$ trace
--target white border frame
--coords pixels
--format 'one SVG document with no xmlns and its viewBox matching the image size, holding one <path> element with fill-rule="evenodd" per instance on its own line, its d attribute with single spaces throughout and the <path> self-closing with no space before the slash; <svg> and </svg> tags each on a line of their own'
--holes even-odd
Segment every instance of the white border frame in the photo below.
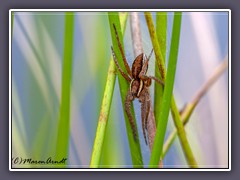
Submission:
<svg viewBox="0 0 240 180">
<path fill-rule="evenodd" d="M 10 9 L 9 12 L 9 171 L 231 171 L 231 10 L 229 9 Z M 128 168 L 124 169 L 112 169 L 108 168 L 102 169 L 80 169 L 82 168 L 76 169 L 69 168 L 61 169 L 45 169 L 43 168 L 39 169 L 31 168 L 22 169 L 12 168 L 12 156 L 11 152 L 12 148 L 11 136 L 12 132 L 12 111 L 11 113 L 12 107 L 12 89 L 11 85 L 12 83 L 12 79 L 11 75 L 12 73 L 11 69 L 12 65 L 11 49 L 12 45 L 11 36 L 11 16 L 12 12 L 44 12 L 48 11 L 57 12 L 64 12 L 68 11 L 73 12 L 106 12 L 113 11 L 117 12 L 121 11 L 132 12 L 132 11 L 139 12 L 148 11 L 155 12 L 160 11 L 175 12 L 179 11 L 188 12 L 228 12 L 229 16 L 228 21 L 229 21 L 228 36 L 229 34 L 228 41 L 228 46 L 229 44 L 228 51 L 228 80 L 229 84 L 228 109 L 228 120 L 229 124 L 228 135 L 229 147 L 228 152 L 229 156 L 228 163 L 229 166 L 228 169 L 215 168 L 211 169 L 207 169 L 202 168 L 192 169 L 188 168 L 184 169 L 149 169 L 145 168 L 141 169 Z"/>
</svg>

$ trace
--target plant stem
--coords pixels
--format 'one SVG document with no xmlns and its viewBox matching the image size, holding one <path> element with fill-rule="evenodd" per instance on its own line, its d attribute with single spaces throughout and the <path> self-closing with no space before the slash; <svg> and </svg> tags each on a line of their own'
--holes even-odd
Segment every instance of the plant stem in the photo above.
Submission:
<svg viewBox="0 0 240 180">
<path fill-rule="evenodd" d="M 159 70 L 160 70 L 160 73 L 163 81 L 165 81 L 166 72 L 165 68 L 165 64 L 161 49 L 160 48 L 158 41 L 156 32 L 155 30 L 153 21 L 152 16 L 150 12 L 146 12 L 144 13 L 145 17 L 148 27 L 148 28 L 152 43 L 155 55 Z"/>
<path fill-rule="evenodd" d="M 71 88 L 72 66 L 73 46 L 74 24 L 74 14 L 71 12 L 66 12 L 65 19 L 65 27 L 64 48 L 64 56 L 62 70 L 62 90 L 61 95 L 60 114 L 58 128 L 57 144 L 56 153 L 56 160 L 61 160 L 62 158 L 66 158 L 68 154 L 69 135 L 70 127 L 70 92 Z M 67 165 L 63 165 L 61 166 L 56 166 L 59 167 L 64 167 Z"/>
<path fill-rule="evenodd" d="M 141 35 L 140 24 L 138 14 L 138 12 L 132 12 L 130 15 L 130 21 L 131 31 L 132 43 L 134 52 L 134 56 L 136 57 L 140 54 L 144 52 L 143 50 L 142 43 Z"/>
<path fill-rule="evenodd" d="M 112 56 L 111 57 L 108 72 L 106 85 L 105 86 L 104 94 L 101 107 L 96 134 L 92 153 L 90 165 L 90 168 L 98 168 L 100 164 L 100 162 L 102 151 L 104 139 L 106 133 L 106 129 L 108 121 L 112 99 L 112 95 L 113 95 L 117 71 Z M 122 23 L 121 25 L 125 31 L 127 17 L 127 13 L 125 16 L 119 16 L 122 17 Z"/>
<path fill-rule="evenodd" d="M 158 125 L 154 143 L 153 145 L 152 154 L 151 154 L 149 166 L 152 167 L 157 167 L 160 157 L 162 150 L 168 119 L 169 112 L 172 96 L 176 66 L 177 63 L 178 51 L 179 40 L 181 23 L 181 14 L 176 15 L 175 13 L 173 28 L 175 29 L 179 29 L 179 31 L 174 31 L 171 44 L 169 61 L 168 66 L 168 75 L 167 73 L 165 84 L 163 96 L 163 105 L 160 111 L 160 120 Z M 152 14 L 145 14 L 146 19 Z M 149 25 L 149 18 L 147 21 Z"/>
<path fill-rule="evenodd" d="M 157 12 L 156 17 L 156 33 L 158 41 L 158 45 L 159 44 L 161 48 L 161 52 L 163 56 L 163 61 L 165 62 L 166 57 L 167 35 L 167 12 Z M 156 124 L 158 124 L 160 116 L 160 111 L 162 104 L 163 90 L 163 86 L 156 82 L 154 84 L 154 112 L 156 120 Z M 156 60 L 155 62 L 155 77 L 162 79 L 159 70 L 158 65 Z"/>
<path fill-rule="evenodd" d="M 166 130 L 168 115 L 168 111 L 171 103 L 173 117 L 175 126 L 177 127 L 178 133 L 183 150 L 188 163 L 192 167 L 197 167 L 196 163 L 185 133 L 182 122 L 181 122 L 179 113 L 175 103 L 174 97 L 172 97 L 172 91 L 174 79 L 178 50 L 180 33 L 181 21 L 181 12 L 176 12 L 174 16 L 174 20 L 173 27 L 171 45 L 170 52 L 168 69 L 168 73 L 165 84 L 165 88 L 163 98 L 163 102 L 164 104 L 160 112 L 160 120 L 162 126 L 158 125 L 153 150 L 150 161 L 150 165 L 156 165 L 159 159 L 162 152 L 163 143 Z M 156 39 L 156 33 L 154 29 L 153 21 L 150 13 L 145 13 L 145 15 L 149 29 L 152 41 L 156 46 L 154 50 L 159 49 L 159 45 Z M 158 60 L 161 74 L 165 81 L 165 73 L 164 62 L 160 50 L 156 56 Z M 159 151 L 154 147 L 158 146 Z"/>
<path fill-rule="evenodd" d="M 143 53 L 142 39 L 141 36 L 140 26 L 139 17 L 137 12 L 132 12 L 130 16 L 130 22 L 132 39 L 134 54 L 135 58 L 136 57 L 140 54 Z M 147 124 L 147 130 L 149 146 L 149 147 L 152 152 L 152 148 L 154 140 L 154 139 L 156 132 L 156 126 L 154 112 L 153 114 L 152 102 L 150 102 L 150 107 Z M 158 167 L 162 167 L 162 161 L 159 162 L 160 166 Z"/>
<path fill-rule="evenodd" d="M 134 140 L 134 138 L 130 124 L 128 117 L 125 111 L 123 111 L 124 113 L 126 127 L 131 156 L 133 165 L 133 167 L 142 168 L 143 164 L 141 150 L 139 140 L 137 137 L 137 141 Z M 122 34 L 121 27 L 119 22 L 119 18 L 118 13 L 114 12 L 109 12 L 109 20 L 111 32 L 113 46 L 114 52 L 115 50 L 116 57 L 121 68 L 126 72 L 126 68 L 122 68 L 124 67 L 123 59 L 120 52 L 116 38 L 116 37 L 114 30 L 113 25 L 114 23 L 118 32 L 119 38 L 123 48 L 124 49 Z M 125 109 L 124 106 L 125 99 L 129 88 L 129 84 L 122 76 L 118 70 L 118 79 L 120 90 L 120 94 L 121 96 L 123 109 Z M 131 113 L 133 117 L 134 123 L 136 125 L 136 129 L 138 128 L 137 127 L 135 115 L 133 106 L 131 103 Z M 137 136 L 138 137 L 138 132 L 136 132 Z"/>
<path fill-rule="evenodd" d="M 108 71 L 107 80 L 105 88 L 104 95 L 102 102 L 101 109 L 99 117 L 97 129 L 91 158 L 90 167 L 91 168 L 98 168 L 100 163 L 100 160 L 102 152 L 102 147 L 104 140 L 107 123 L 112 100 L 112 96 L 113 94 L 116 76 L 116 70 L 114 62 L 112 58 L 111 58 L 109 67 Z"/>
<path fill-rule="evenodd" d="M 227 68 L 228 66 L 228 61 L 227 56 L 224 61 L 216 68 L 214 72 L 210 77 L 202 86 L 197 92 L 192 99 L 185 107 L 182 114 L 181 115 L 181 119 L 183 120 L 183 124 L 186 125 L 196 106 L 202 98 L 208 91 L 211 87 L 220 77 Z M 164 158 L 169 149 L 173 143 L 175 138 L 176 138 L 177 132 L 177 131 L 175 128 L 174 130 L 170 135 L 164 145 L 163 150 L 161 157 Z"/>
<path fill-rule="evenodd" d="M 142 43 L 141 32 L 140 28 L 140 24 L 138 14 L 137 12 L 132 12 L 130 17 L 131 23 L 130 22 L 131 27 L 132 43 L 133 45 L 134 55 L 136 58 L 139 54 L 144 53 Z M 152 146 L 154 139 L 156 131 L 155 117 L 153 113 L 152 104 L 150 101 L 150 107 L 148 119 L 147 124 L 147 130 L 149 146 L 150 150 L 152 150 Z"/>
<path fill-rule="evenodd" d="M 184 126 L 181 120 L 180 115 L 179 113 L 173 113 L 174 111 L 178 111 L 178 110 L 175 103 L 174 104 L 174 100 L 172 97 L 171 105 L 172 109 L 171 109 L 175 126 L 176 127 L 180 142 L 182 147 L 184 151 L 184 154 L 187 160 L 188 164 L 191 168 L 196 168 L 198 167 L 195 159 L 193 154 L 189 143 L 187 139 L 185 131 Z"/>
</svg>

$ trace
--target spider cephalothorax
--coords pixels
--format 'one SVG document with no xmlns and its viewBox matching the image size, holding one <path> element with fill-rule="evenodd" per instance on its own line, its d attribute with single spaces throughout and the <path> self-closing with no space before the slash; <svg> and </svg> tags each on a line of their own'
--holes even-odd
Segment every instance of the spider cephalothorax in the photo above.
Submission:
<svg viewBox="0 0 240 180">
<path fill-rule="evenodd" d="M 135 141 L 137 138 L 137 131 L 136 127 L 134 123 L 133 117 L 130 109 L 131 103 L 135 98 L 139 98 L 138 99 L 141 104 L 141 110 L 142 128 L 145 141 L 147 145 L 147 141 L 146 134 L 145 130 L 147 130 L 147 123 L 150 106 L 150 101 L 149 86 L 151 85 L 151 81 L 152 79 L 156 81 L 161 84 L 163 84 L 162 81 L 157 78 L 153 76 L 148 76 L 146 75 L 148 67 L 148 62 L 152 54 L 153 50 L 151 52 L 149 56 L 148 57 L 143 53 L 142 53 L 136 57 L 132 65 L 132 69 L 130 71 L 130 68 L 128 64 L 121 44 L 118 35 L 115 25 L 113 24 L 119 48 L 128 74 L 125 73 L 120 67 L 116 58 L 115 53 L 112 46 L 111 46 L 114 61 L 119 71 L 124 78 L 130 83 L 130 87 L 126 96 L 125 103 L 125 110 L 129 119 Z"/>
</svg>

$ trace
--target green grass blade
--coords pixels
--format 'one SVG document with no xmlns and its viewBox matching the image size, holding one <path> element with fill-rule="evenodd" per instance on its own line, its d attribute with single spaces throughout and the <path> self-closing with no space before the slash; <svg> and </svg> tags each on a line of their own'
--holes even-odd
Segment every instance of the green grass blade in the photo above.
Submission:
<svg viewBox="0 0 240 180">
<path fill-rule="evenodd" d="M 97 129 L 95 139 L 92 153 L 90 165 L 91 168 L 95 168 L 99 167 L 100 163 L 100 159 L 101 157 L 104 139 L 106 132 L 107 125 L 108 121 L 108 118 L 110 113 L 110 109 L 112 101 L 112 97 L 114 90 L 115 83 L 116 77 L 116 73 L 117 73 L 115 65 L 112 57 L 111 57 L 108 71 L 107 80 L 105 87 L 104 94 L 101 107 L 100 115 L 99 117 Z M 125 31 L 127 16 L 127 14 L 126 13 L 123 17 L 122 15 L 122 25 L 121 25 Z"/>
<path fill-rule="evenodd" d="M 158 165 L 162 151 L 164 140 L 166 130 L 171 102 L 175 76 L 176 67 L 178 55 L 179 39 L 180 35 L 181 19 L 181 13 L 180 12 L 176 13 L 175 13 L 174 17 L 173 28 L 171 44 L 169 60 L 167 74 L 165 83 L 165 87 L 163 95 L 163 104 L 160 113 L 160 119 L 159 124 L 157 128 L 155 139 L 153 146 L 152 152 L 149 165 L 151 167 L 158 167 Z"/>
<path fill-rule="evenodd" d="M 73 49 L 74 21 L 74 13 L 70 12 L 66 12 L 65 19 L 65 25 L 64 46 L 64 56 L 62 70 L 62 88 L 60 104 L 60 114 L 58 128 L 57 144 L 56 155 L 56 160 L 60 160 L 64 158 L 67 158 L 68 154 L 69 137 L 70 125 L 70 95 L 71 89 L 72 67 Z M 64 167 L 67 165 L 63 165 L 60 167 Z M 61 166 L 56 166 L 59 167 Z"/>
<path fill-rule="evenodd" d="M 109 114 L 109 118 L 105 132 L 104 142 L 103 144 L 100 163 L 100 167 L 105 168 L 112 168 L 123 167 L 120 165 L 124 165 L 124 160 L 123 142 L 121 141 L 122 137 L 118 135 L 121 131 L 122 130 L 118 128 L 119 126 L 120 120 L 118 116 L 119 112 L 119 108 L 115 108 L 117 104 L 117 98 L 113 96 L 112 102 Z M 128 14 L 128 12 L 123 12 L 119 14 L 121 25 L 122 28 L 123 26 L 123 34 L 125 34 L 126 25 Z M 110 55 L 107 52 L 105 47 L 110 47 L 108 42 L 106 42 L 106 46 L 104 46 L 105 50 L 106 51 L 102 51 L 108 56 L 104 58 L 106 66 L 111 60 L 112 62 L 112 55 L 110 61 L 106 58 Z M 103 82 L 99 85 L 101 88 L 101 85 L 106 83 L 106 77 L 101 79 Z M 101 94 L 98 93 L 102 101 L 102 96 L 104 92 L 101 92 Z M 109 27 L 104 26 L 105 30 L 105 31 L 109 29 Z M 103 74 L 102 69 L 100 69 L 100 74 Z M 102 37 L 103 40 L 106 41 L 106 37 Z M 105 17 L 101 16 L 101 18 L 104 18 L 104 23 L 105 21 Z M 107 24 L 109 23 L 107 18 L 106 20 Z M 98 45 L 102 47 L 102 44 Z M 103 64 L 99 64 L 100 67 Z M 97 107 L 100 107 L 101 103 L 100 105 Z M 101 25 L 103 26 L 102 22 Z M 115 76 L 116 78 L 116 73 Z"/>
<path fill-rule="evenodd" d="M 155 30 L 153 21 L 152 17 L 151 12 L 146 12 L 144 13 L 145 17 L 148 27 L 152 43 L 156 59 L 157 64 L 160 71 L 161 76 L 163 81 L 165 81 L 166 72 L 165 67 L 165 63 L 164 58 L 162 54 L 162 51 L 161 51 L 159 43 L 158 44 L 157 34 Z"/>
<path fill-rule="evenodd" d="M 155 30 L 153 20 L 151 14 L 152 13 L 146 12 L 145 15 L 150 35 L 154 50 L 156 58 L 157 63 L 159 68 L 162 79 L 165 82 L 166 77 L 165 62 L 164 62 L 162 54 L 160 50 L 160 46 L 157 39 L 157 35 Z M 174 96 L 172 96 L 171 104 L 172 114 L 174 121 L 174 122 L 178 121 L 180 117 L 178 109 L 176 107 Z M 182 148 L 189 165 L 193 164 L 190 162 L 189 161 L 188 156 L 193 156 L 193 154 L 186 155 L 188 154 L 190 147 L 189 145 L 188 147 L 189 149 L 185 149 L 186 147 L 185 145 L 181 144 Z M 173 29 L 172 34 L 175 32 L 180 31 L 180 28 L 179 30 L 175 29 Z M 179 133 L 183 133 L 182 132 L 178 132 L 178 137 L 181 138 L 183 138 L 183 136 L 180 136 Z M 184 142 L 184 139 L 181 139 L 181 142 Z M 185 131 L 183 131 L 184 135 L 185 133 Z M 162 148 L 161 146 L 161 150 L 162 152 Z M 178 130 L 180 130 L 179 128 Z M 172 36 L 173 38 L 173 35 Z M 172 44 L 171 45 L 172 47 Z M 171 49 L 170 50 L 171 52 Z"/>
<path fill-rule="evenodd" d="M 115 65 L 113 59 L 111 59 L 108 72 L 107 80 L 105 88 L 104 95 L 103 99 L 97 128 L 96 135 L 93 148 L 90 165 L 90 168 L 97 168 L 99 167 L 102 150 L 103 141 L 104 141 L 106 127 L 110 109 L 115 82 L 116 76 L 116 72 Z"/>
<path fill-rule="evenodd" d="M 121 165 L 125 165 L 124 151 L 123 142 L 121 141 L 123 138 L 122 136 L 118 136 L 123 132 L 119 128 L 120 120 L 121 120 L 118 116 L 118 109 L 114 107 L 116 107 L 118 103 L 117 102 L 117 98 L 113 96 L 112 103 L 111 105 L 110 112 L 106 129 L 102 150 L 100 165 L 99 167 L 102 168 L 117 168 L 124 167 Z"/>
<path fill-rule="evenodd" d="M 157 12 L 156 17 L 156 31 L 158 42 L 159 46 L 160 44 L 160 49 L 163 56 L 163 61 L 165 62 L 166 57 L 167 37 L 167 12 Z M 160 116 L 160 112 L 159 109 L 161 109 L 163 92 L 163 85 L 162 87 L 159 83 L 155 82 L 154 87 L 154 111 L 156 123 L 156 125 L 158 124 Z M 155 61 L 155 76 L 160 79 L 161 79 L 161 74 L 160 74 L 158 66 L 157 61 Z"/>
<path fill-rule="evenodd" d="M 176 115 L 177 116 L 173 117 L 174 123 L 177 130 L 180 142 L 182 147 L 184 151 L 183 151 L 186 158 L 189 166 L 192 168 L 196 168 L 198 167 L 195 159 L 193 154 L 189 143 L 187 139 L 183 123 L 182 124 L 181 118 L 179 113 L 176 114 L 172 113 L 172 115 Z M 172 97 L 171 104 L 172 108 L 171 111 L 176 111 L 178 110 L 175 103 L 173 98 Z"/>
<path fill-rule="evenodd" d="M 135 143 L 131 127 L 126 113 L 124 110 L 124 114 L 126 127 L 128 138 L 131 156 L 132 158 L 133 167 L 137 167 L 139 168 L 143 167 L 143 163 L 142 158 L 140 145 L 139 140 Z M 109 20 L 111 33 L 113 46 L 114 49 L 120 66 L 126 72 L 125 68 L 123 68 L 124 66 L 123 60 L 121 56 L 120 50 L 119 50 L 117 42 L 115 33 L 113 27 L 113 22 L 115 25 L 119 35 L 120 41 L 124 49 L 122 34 L 121 28 L 119 20 L 119 16 L 118 13 L 114 12 L 109 12 L 108 17 L 109 15 Z M 124 107 L 124 103 L 127 92 L 129 88 L 129 83 L 123 78 L 119 72 L 118 78 L 122 103 L 123 109 L 125 109 Z M 131 106 L 131 111 L 137 128 L 137 126 L 133 106 Z M 137 135 L 138 137 L 138 132 Z"/>
<path fill-rule="evenodd" d="M 163 57 L 164 62 L 166 57 L 167 41 L 167 12 L 157 12 L 156 15 L 156 31 L 158 42 L 160 46 Z"/>
</svg>

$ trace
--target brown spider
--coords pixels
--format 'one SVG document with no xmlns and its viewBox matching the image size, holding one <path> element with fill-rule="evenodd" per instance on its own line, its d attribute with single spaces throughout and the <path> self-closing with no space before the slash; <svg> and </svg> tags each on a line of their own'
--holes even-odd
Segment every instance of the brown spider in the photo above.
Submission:
<svg viewBox="0 0 240 180">
<path fill-rule="evenodd" d="M 163 85 L 163 82 L 157 78 L 153 76 L 148 76 L 146 75 L 148 67 L 148 62 L 152 54 L 153 50 L 151 52 L 149 56 L 148 57 L 143 53 L 142 53 L 136 57 L 132 65 L 132 69 L 130 71 L 130 68 L 125 57 L 122 46 L 120 42 L 119 38 L 115 25 L 113 24 L 114 29 L 119 48 L 128 74 L 125 73 L 120 67 L 116 58 L 115 53 L 112 46 L 111 46 L 113 58 L 116 65 L 116 66 L 123 77 L 130 83 L 130 87 L 126 96 L 125 103 L 125 110 L 129 119 L 133 134 L 135 141 L 137 140 L 137 131 L 130 109 L 131 102 L 136 98 L 138 98 L 138 99 L 141 104 L 141 109 L 142 129 L 145 141 L 147 145 L 147 141 L 146 134 L 148 117 L 150 106 L 150 101 L 149 86 L 151 85 L 151 81 L 152 79 Z"/>
</svg>

